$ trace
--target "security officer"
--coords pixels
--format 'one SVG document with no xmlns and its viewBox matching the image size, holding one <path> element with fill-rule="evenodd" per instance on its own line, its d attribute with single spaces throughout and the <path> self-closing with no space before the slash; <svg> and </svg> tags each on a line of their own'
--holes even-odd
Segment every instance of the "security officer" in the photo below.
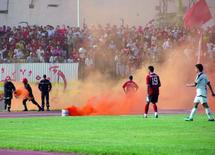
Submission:
<svg viewBox="0 0 215 155">
<path fill-rule="evenodd" d="M 39 104 L 35 101 L 32 90 L 31 86 L 29 84 L 27 79 L 25 77 L 22 82 L 23 82 L 25 88 L 28 92 L 28 96 L 25 97 L 23 101 L 24 109 L 23 111 L 28 111 L 27 105 L 26 104 L 28 100 L 32 102 L 32 103 L 38 107 L 38 111 L 41 111 L 42 109 Z"/>
<path fill-rule="evenodd" d="M 46 99 L 46 103 L 47 111 L 50 111 L 49 106 L 50 108 L 49 101 L 49 92 L 51 91 L 52 87 L 52 86 L 51 82 L 47 79 L 46 80 L 46 75 L 43 75 L 43 78 L 40 82 L 38 86 L 38 87 L 41 92 L 42 108 L 42 110 L 44 110 L 45 102 L 45 97 Z"/>
<path fill-rule="evenodd" d="M 8 110 L 6 111 L 10 112 L 11 106 L 11 101 L 13 97 L 13 91 L 15 94 L 16 89 L 14 85 L 10 80 L 8 77 L 6 80 L 5 78 L 4 89 L 4 96 L 5 110 Z"/>
</svg>

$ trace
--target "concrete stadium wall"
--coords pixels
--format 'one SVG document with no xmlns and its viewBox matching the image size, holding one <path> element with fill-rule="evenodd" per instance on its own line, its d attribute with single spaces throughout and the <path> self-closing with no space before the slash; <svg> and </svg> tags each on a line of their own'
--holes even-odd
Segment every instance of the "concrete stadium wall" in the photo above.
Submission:
<svg viewBox="0 0 215 155">
<path fill-rule="evenodd" d="M 93 24 L 97 23 L 102 24 L 113 23 L 111 24 L 121 25 L 121 19 L 124 19 L 125 24 L 134 25 L 144 25 L 151 20 L 155 18 L 157 12 L 155 8 L 159 4 L 159 0 L 82 0 L 81 3 L 80 7 L 81 11 L 81 19 L 83 20 L 85 19 L 87 24 Z"/>
<path fill-rule="evenodd" d="M 76 9 L 76 0 L 33 0 L 34 4 L 34 8 L 30 10 L 29 5 L 31 0 L 9 0 L 8 10 L 8 14 L 0 14 L 0 25 L 18 25 L 18 23 L 23 21 L 27 22 L 31 25 L 48 25 L 46 24 L 55 25 L 61 25 L 65 24 L 70 25 L 76 25 L 77 20 L 76 15 L 77 10 Z M 48 4 L 57 4 L 60 6 L 56 7 L 48 7 Z"/>
<path fill-rule="evenodd" d="M 2 3 L 6 3 L 8 1 L 8 14 L 0 13 L 0 25 L 11 25 L 9 26 L 17 25 L 21 21 L 27 22 L 31 25 L 46 25 L 48 24 L 56 26 L 57 25 L 64 25 L 77 26 L 77 0 L 4 0 L 0 0 L 0 9 L 6 6 Z M 95 24 L 101 24 L 103 25 L 109 23 L 119 25 L 121 24 L 121 19 L 124 19 L 125 24 L 134 25 L 145 25 L 149 21 L 155 18 L 158 11 L 156 11 L 156 6 L 159 6 L 160 0 L 80 0 L 80 25 L 83 25 L 84 20 L 88 25 Z M 168 2 L 168 12 L 177 12 L 178 6 L 178 0 L 173 0 Z M 215 9 L 214 4 L 215 0 L 206 0 L 209 6 L 210 10 Z M 186 0 L 183 0 L 184 6 L 188 7 L 190 1 Z M 32 1 L 34 5 L 34 8 L 30 10 L 29 5 Z M 49 4 L 57 4 L 59 7 L 48 7 Z"/>
<path fill-rule="evenodd" d="M 9 77 L 10 78 L 15 81 L 20 81 L 24 78 L 26 78 L 31 82 L 37 82 L 42 79 L 43 74 L 46 74 L 49 79 L 50 77 L 51 82 L 61 82 L 65 84 L 69 81 L 72 80 L 78 80 L 78 63 L 72 63 L 62 64 L 58 63 L 54 64 L 48 63 L 25 63 L 21 64 L 0 64 L 0 72 L 1 72 L 0 76 L 0 80 L 3 81 L 4 81 L 4 79 Z"/>
<path fill-rule="evenodd" d="M 157 12 L 154 7 L 159 4 L 159 0 L 80 0 L 80 22 L 82 26 L 84 18 L 87 24 L 105 24 L 109 23 L 118 25 L 121 24 L 120 18 L 123 18 L 125 20 L 125 24 L 134 25 L 141 25 L 145 24 L 149 21 L 154 18 Z M 33 0 L 34 4 L 34 8 L 29 10 L 29 5 L 32 0 L 9 0 L 8 14 L 4 14 L 0 13 L 0 25 L 18 25 L 19 22 L 25 21 L 32 25 L 34 24 L 39 25 L 48 25 L 46 24 L 55 25 L 64 25 L 77 26 L 77 0 Z M 48 4 L 58 4 L 58 7 L 48 7 L 47 8 Z"/>
</svg>

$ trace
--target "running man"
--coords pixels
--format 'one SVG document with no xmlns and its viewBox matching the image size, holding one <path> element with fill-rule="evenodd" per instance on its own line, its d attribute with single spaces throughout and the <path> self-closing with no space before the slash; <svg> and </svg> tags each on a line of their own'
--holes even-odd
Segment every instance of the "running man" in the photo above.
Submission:
<svg viewBox="0 0 215 155">
<path fill-rule="evenodd" d="M 185 121 L 193 121 L 193 118 L 197 110 L 199 103 L 205 108 L 205 111 L 207 115 L 208 119 L 208 121 L 214 121 L 214 118 L 213 118 L 208 105 L 207 92 L 207 86 L 208 86 L 212 94 L 212 96 L 215 96 L 215 95 L 209 80 L 208 79 L 207 75 L 203 72 L 203 65 L 201 64 L 197 64 L 195 65 L 197 74 L 195 81 L 196 82 L 192 84 L 188 84 L 185 86 L 190 87 L 196 87 L 196 96 L 194 100 L 194 106 L 191 112 L 189 117 L 185 118 Z"/>
<path fill-rule="evenodd" d="M 28 111 L 27 104 L 26 105 L 27 101 L 31 101 L 32 103 L 38 107 L 38 111 L 42 111 L 42 109 L 39 104 L 35 101 L 33 94 L 32 89 L 29 83 L 28 82 L 28 81 L 25 77 L 22 82 L 23 82 L 25 88 L 28 92 L 28 96 L 27 96 L 23 99 L 23 103 L 24 109 L 23 111 Z"/>
</svg>

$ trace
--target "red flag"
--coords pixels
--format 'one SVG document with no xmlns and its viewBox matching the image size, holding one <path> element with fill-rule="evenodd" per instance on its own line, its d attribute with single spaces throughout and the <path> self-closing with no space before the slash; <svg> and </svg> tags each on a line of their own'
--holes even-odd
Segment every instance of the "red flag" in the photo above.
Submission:
<svg viewBox="0 0 215 155">
<path fill-rule="evenodd" d="M 203 24 L 204 24 L 212 18 L 212 16 L 207 4 L 205 0 L 198 0 L 197 2 L 193 4 L 193 5 L 186 13 L 184 18 L 184 22 L 185 26 L 189 27 L 193 27 L 200 26 Z"/>
</svg>

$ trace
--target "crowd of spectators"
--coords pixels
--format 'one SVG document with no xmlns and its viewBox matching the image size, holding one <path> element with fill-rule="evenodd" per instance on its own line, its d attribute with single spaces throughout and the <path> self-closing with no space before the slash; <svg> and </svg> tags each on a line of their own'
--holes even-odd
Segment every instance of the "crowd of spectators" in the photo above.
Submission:
<svg viewBox="0 0 215 155">
<path fill-rule="evenodd" d="M 80 72 L 81 76 L 84 76 L 92 70 L 97 69 L 101 71 L 110 73 L 111 75 L 126 76 L 134 71 L 146 62 L 158 62 L 162 61 L 162 57 L 166 51 L 170 50 L 176 46 L 179 46 L 188 41 L 193 42 L 193 35 L 197 35 L 197 31 L 193 30 L 188 30 L 183 27 L 173 26 L 169 26 L 161 27 L 150 24 L 144 27 L 139 26 L 135 27 L 110 25 L 108 24 L 105 26 L 98 25 L 88 27 L 84 24 L 83 28 L 72 27 L 63 25 L 54 27 L 50 25 L 44 26 L 20 26 L 14 27 L 4 26 L 0 26 L 0 63 L 74 63 L 78 62 L 80 65 Z M 205 48 L 210 58 L 215 56 L 215 29 L 208 29 L 204 36 Z"/>
</svg>

